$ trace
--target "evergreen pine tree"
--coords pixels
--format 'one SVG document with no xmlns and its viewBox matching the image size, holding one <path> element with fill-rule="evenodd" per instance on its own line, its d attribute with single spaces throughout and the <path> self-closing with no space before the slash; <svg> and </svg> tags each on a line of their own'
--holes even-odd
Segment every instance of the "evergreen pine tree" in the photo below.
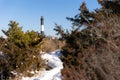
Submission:
<svg viewBox="0 0 120 80">
<path fill-rule="evenodd" d="M 25 76 L 29 76 L 34 75 L 29 72 L 33 71 L 35 71 L 33 72 L 40 70 L 43 66 L 44 68 L 44 62 L 41 58 L 39 53 L 41 49 L 42 41 L 43 37 L 41 35 L 40 36 L 38 32 L 32 31 L 23 32 L 21 26 L 20 28 L 18 23 L 14 21 L 10 21 L 9 25 L 10 27 L 7 31 L 3 30 L 2 29 L 3 33 L 8 37 L 6 38 L 4 38 L 0 37 L 0 50 L 2 54 L 0 54 L 0 57 L 3 57 L 1 58 L 0 59 L 0 68 L 1 76 L 2 74 L 5 78 L 4 79 L 6 80 L 6 77 L 8 79 L 12 77 L 13 78 L 22 76 L 21 75 L 21 74 Z M 17 74 L 14 74 L 15 73 Z"/>
</svg>

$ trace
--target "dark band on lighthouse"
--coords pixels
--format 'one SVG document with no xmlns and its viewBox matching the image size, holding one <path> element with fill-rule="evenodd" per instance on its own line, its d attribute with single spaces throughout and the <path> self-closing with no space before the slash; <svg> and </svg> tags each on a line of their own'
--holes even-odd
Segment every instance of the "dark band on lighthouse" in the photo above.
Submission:
<svg viewBox="0 0 120 80">
<path fill-rule="evenodd" d="M 44 35 L 44 19 L 42 15 L 41 18 L 41 34 Z"/>
<path fill-rule="evenodd" d="M 42 15 L 41 18 L 41 25 L 44 25 L 44 19 Z"/>
</svg>

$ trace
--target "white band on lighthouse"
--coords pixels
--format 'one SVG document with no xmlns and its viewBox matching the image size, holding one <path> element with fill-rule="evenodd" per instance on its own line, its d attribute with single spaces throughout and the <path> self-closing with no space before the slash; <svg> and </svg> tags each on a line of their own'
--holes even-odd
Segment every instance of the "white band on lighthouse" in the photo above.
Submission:
<svg viewBox="0 0 120 80">
<path fill-rule="evenodd" d="M 44 31 L 44 25 L 41 25 L 41 31 Z"/>
</svg>

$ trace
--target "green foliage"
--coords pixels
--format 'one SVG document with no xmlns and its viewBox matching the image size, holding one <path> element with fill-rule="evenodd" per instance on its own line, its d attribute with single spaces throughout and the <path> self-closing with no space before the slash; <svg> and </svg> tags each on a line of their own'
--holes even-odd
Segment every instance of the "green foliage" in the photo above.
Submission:
<svg viewBox="0 0 120 80">
<path fill-rule="evenodd" d="M 55 27 L 54 29 L 57 33 L 58 36 L 59 34 L 61 38 L 59 39 L 63 40 L 68 36 L 69 32 L 68 29 L 65 34 L 64 29 L 63 30 L 61 25 L 59 25 L 55 24 L 56 29 Z M 66 34 L 67 32 L 67 36 Z"/>
<path fill-rule="evenodd" d="M 110 13 L 118 15 L 120 14 L 120 1 L 118 0 L 98 0 L 99 4 L 101 4 L 102 8 L 102 10 L 108 14 Z"/>
<path fill-rule="evenodd" d="M 96 20 L 100 20 L 101 21 L 105 19 L 107 18 L 105 17 L 109 17 L 112 15 L 110 14 L 120 16 L 120 1 L 118 0 L 98 0 L 98 3 L 101 4 L 101 9 L 97 9 L 95 10 L 97 14 L 95 14 L 95 16 Z"/>
<path fill-rule="evenodd" d="M 22 40 L 26 43 L 25 44 L 33 47 L 37 46 L 38 47 L 39 45 L 39 49 L 41 44 L 39 44 L 42 40 L 44 37 L 42 35 L 38 35 L 40 34 L 34 31 L 27 31 L 24 35 L 24 40 Z"/>
<path fill-rule="evenodd" d="M 40 53 L 42 42 L 42 40 L 44 37 L 38 34 L 40 33 L 33 31 L 31 31 L 23 32 L 21 26 L 20 28 L 18 23 L 14 21 L 10 21 L 10 25 L 9 23 L 10 28 L 6 31 L 2 30 L 4 32 L 7 37 L 8 38 L 4 38 L 0 37 L 0 50 L 2 54 L 0 54 L 0 57 L 3 57 L 1 58 L 0 59 L 0 71 L 3 75 L 6 78 L 4 79 L 8 78 L 13 77 L 13 78 L 17 76 L 21 76 L 21 74 L 25 76 L 32 75 L 30 72 L 33 71 L 37 71 L 41 69 L 43 66 L 44 68 L 44 62 L 41 58 L 40 55 L 39 51 Z"/>
<path fill-rule="evenodd" d="M 39 44 L 42 40 L 42 38 L 45 38 L 41 35 L 38 34 L 40 33 L 33 31 L 28 31 L 24 33 L 25 32 L 23 32 L 21 27 L 19 27 L 19 23 L 18 23 L 14 21 L 10 21 L 9 25 L 10 27 L 7 31 L 3 30 L 2 29 L 3 33 L 7 36 L 8 41 L 10 41 L 14 43 L 16 45 L 21 48 L 32 47 L 34 47 L 38 45 L 41 46 Z"/>
<path fill-rule="evenodd" d="M 83 2 L 79 9 L 80 13 L 74 16 L 76 17 L 72 18 L 67 17 L 67 19 L 73 22 L 73 24 L 72 22 L 73 26 L 81 26 L 81 24 L 86 23 L 90 24 L 90 23 L 94 21 L 94 14 L 96 13 L 92 12 L 89 12 L 89 11 L 86 6 L 86 4 L 87 3 Z"/>
<path fill-rule="evenodd" d="M 14 21 L 10 21 L 10 23 L 8 25 L 11 27 L 6 31 L 2 30 L 5 35 L 6 35 L 8 40 L 15 43 L 17 45 L 21 47 L 23 46 L 22 41 L 24 34 L 24 32 L 23 32 L 21 27 L 19 27 L 19 23 L 18 23 Z"/>
</svg>

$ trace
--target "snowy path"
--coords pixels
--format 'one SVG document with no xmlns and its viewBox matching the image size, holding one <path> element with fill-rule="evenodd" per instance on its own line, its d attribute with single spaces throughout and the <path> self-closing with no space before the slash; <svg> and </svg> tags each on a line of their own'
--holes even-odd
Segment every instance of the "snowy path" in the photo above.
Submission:
<svg viewBox="0 0 120 80">
<path fill-rule="evenodd" d="M 47 60 L 48 61 L 48 65 L 53 68 L 47 71 L 43 71 L 41 76 L 41 74 L 39 74 L 37 76 L 29 78 L 30 77 L 25 77 L 21 79 L 24 80 L 61 80 L 61 69 L 63 69 L 63 64 L 61 60 L 58 58 L 61 56 L 60 51 L 57 51 L 53 52 L 42 55 L 42 58 Z"/>
</svg>

